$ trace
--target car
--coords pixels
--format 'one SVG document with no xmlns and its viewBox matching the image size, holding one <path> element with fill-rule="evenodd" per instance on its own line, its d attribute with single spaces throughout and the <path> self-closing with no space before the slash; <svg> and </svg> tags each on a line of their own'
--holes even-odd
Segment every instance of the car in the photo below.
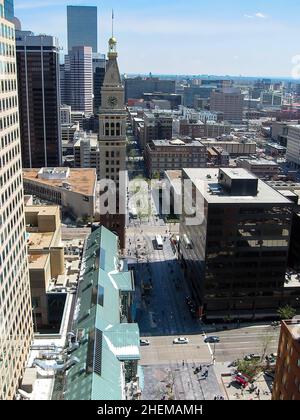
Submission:
<svg viewBox="0 0 300 420">
<path fill-rule="evenodd" d="M 244 359 L 245 361 L 260 360 L 261 358 L 261 356 L 257 354 L 249 354 L 245 356 Z"/>
<path fill-rule="evenodd" d="M 189 339 L 185 337 L 179 337 L 173 340 L 173 344 L 187 344 L 189 343 Z"/>
<path fill-rule="evenodd" d="M 150 341 L 146 339 L 141 339 L 140 342 L 140 346 L 149 346 L 150 345 Z"/>
<path fill-rule="evenodd" d="M 238 372 L 238 373 L 233 376 L 233 380 L 241 385 L 245 388 L 248 384 L 249 382 L 249 378 L 245 375 L 242 374 Z"/>
<path fill-rule="evenodd" d="M 211 337 L 206 337 L 204 341 L 206 343 L 218 343 L 220 342 L 220 338 L 216 336 L 209 336 Z"/>
<path fill-rule="evenodd" d="M 238 365 L 238 361 L 236 360 L 234 361 L 233 361 L 227 366 L 230 367 L 237 367 Z"/>
</svg>

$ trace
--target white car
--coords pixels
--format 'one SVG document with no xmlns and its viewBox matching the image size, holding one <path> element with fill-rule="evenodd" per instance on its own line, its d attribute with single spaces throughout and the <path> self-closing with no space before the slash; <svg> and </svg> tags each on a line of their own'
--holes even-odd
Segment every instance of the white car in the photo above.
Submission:
<svg viewBox="0 0 300 420">
<path fill-rule="evenodd" d="M 150 345 L 150 341 L 146 339 L 141 339 L 140 342 L 140 346 L 149 346 Z"/>
<path fill-rule="evenodd" d="M 179 337 L 173 340 L 173 344 L 187 344 L 189 343 L 189 339 L 184 337 Z"/>
</svg>

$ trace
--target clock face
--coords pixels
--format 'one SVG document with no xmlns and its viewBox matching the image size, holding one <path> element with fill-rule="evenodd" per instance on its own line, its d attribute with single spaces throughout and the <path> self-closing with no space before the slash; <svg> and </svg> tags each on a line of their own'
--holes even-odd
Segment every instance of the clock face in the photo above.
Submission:
<svg viewBox="0 0 300 420">
<path fill-rule="evenodd" d="M 117 105 L 118 101 L 116 97 L 112 96 L 110 96 L 107 101 L 107 102 L 111 107 L 115 107 Z"/>
</svg>

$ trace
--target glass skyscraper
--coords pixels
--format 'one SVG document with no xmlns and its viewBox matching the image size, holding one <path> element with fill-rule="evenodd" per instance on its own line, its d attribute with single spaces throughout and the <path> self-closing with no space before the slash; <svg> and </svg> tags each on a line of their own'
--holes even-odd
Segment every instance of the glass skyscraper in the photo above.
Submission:
<svg viewBox="0 0 300 420">
<path fill-rule="evenodd" d="M 14 0 L 4 0 L 4 15 L 5 19 L 12 21 L 14 17 Z"/>
<path fill-rule="evenodd" d="M 73 47 L 86 46 L 92 47 L 93 53 L 96 53 L 98 49 L 97 40 L 98 35 L 97 26 L 97 7 L 93 6 L 67 6 L 67 16 L 68 38 L 68 51 L 71 51 Z"/>
</svg>

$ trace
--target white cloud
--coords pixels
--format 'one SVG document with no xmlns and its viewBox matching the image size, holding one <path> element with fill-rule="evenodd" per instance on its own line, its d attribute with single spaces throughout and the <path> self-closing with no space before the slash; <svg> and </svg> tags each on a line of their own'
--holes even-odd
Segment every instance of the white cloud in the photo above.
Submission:
<svg viewBox="0 0 300 420">
<path fill-rule="evenodd" d="M 260 12 L 259 12 L 255 14 L 256 17 L 264 19 L 267 18 L 267 15 L 264 14 Z"/>
<path fill-rule="evenodd" d="M 260 12 L 255 13 L 254 15 L 244 14 L 244 17 L 248 19 L 258 18 L 261 19 L 266 19 L 268 16 L 267 15 Z"/>
</svg>

